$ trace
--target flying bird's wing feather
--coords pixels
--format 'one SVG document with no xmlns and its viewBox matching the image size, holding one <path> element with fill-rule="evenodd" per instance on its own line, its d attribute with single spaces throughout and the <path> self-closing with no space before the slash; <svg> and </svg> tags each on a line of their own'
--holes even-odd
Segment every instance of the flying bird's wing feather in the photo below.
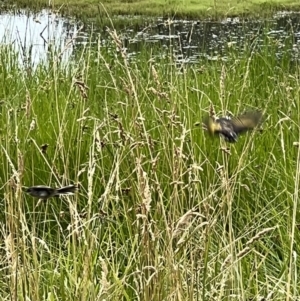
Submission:
<svg viewBox="0 0 300 301">
<path fill-rule="evenodd" d="M 76 185 L 68 185 L 70 186 L 66 186 L 61 188 L 57 188 L 57 193 L 60 194 L 74 194 L 75 192 L 78 188 Z"/>
<path fill-rule="evenodd" d="M 235 132 L 238 134 L 245 132 L 248 130 L 254 129 L 257 126 L 261 123 L 262 119 L 262 113 L 258 111 L 254 112 L 248 112 L 242 115 L 236 117 L 231 120 L 231 123 Z"/>
</svg>

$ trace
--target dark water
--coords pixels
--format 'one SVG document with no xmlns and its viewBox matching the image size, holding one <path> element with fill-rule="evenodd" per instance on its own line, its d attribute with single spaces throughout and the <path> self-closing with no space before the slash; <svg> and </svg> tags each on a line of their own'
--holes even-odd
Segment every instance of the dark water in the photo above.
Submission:
<svg viewBox="0 0 300 301">
<path fill-rule="evenodd" d="M 125 45 L 129 48 L 129 51 L 139 51 L 139 45 L 144 44 L 158 44 L 164 48 L 169 48 L 171 44 L 173 50 L 173 54 L 179 62 L 193 63 L 204 57 L 207 59 L 214 60 L 220 57 L 226 59 L 226 54 L 229 48 L 234 47 L 242 52 L 246 46 L 255 44 L 257 48 L 264 43 L 266 36 L 276 42 L 279 50 L 284 47 L 288 38 L 291 44 L 291 50 L 295 58 L 298 58 L 300 43 L 300 13 L 293 13 L 281 12 L 274 15 L 273 18 L 261 20 L 248 20 L 236 18 L 229 18 L 219 22 L 203 21 L 203 22 L 175 20 L 171 21 L 156 20 L 154 24 L 134 33 L 128 32 L 124 34 Z"/>
<path fill-rule="evenodd" d="M 116 32 L 132 58 L 143 48 L 156 46 L 163 53 L 172 54 L 178 63 L 191 63 L 198 62 L 203 58 L 213 60 L 221 57 L 225 59 L 228 48 L 233 47 L 241 51 L 252 43 L 261 44 L 265 42 L 265 34 L 277 42 L 280 56 L 280 47 L 284 47 L 286 39 L 291 38 L 290 50 L 293 54 L 294 58 L 298 59 L 300 47 L 300 13 L 292 12 L 278 12 L 270 20 L 229 18 L 220 22 L 204 21 L 199 21 L 155 19 L 145 19 L 144 23 L 137 26 L 128 26 Z M 47 62 L 49 55 L 64 62 L 68 62 L 78 45 L 83 45 L 87 43 L 96 44 L 100 42 L 102 46 L 111 47 L 112 42 L 106 28 L 95 28 L 94 24 L 83 25 L 74 20 L 62 17 L 44 9 L 39 14 L 21 13 L 17 14 L 9 13 L 2 14 L 0 24 L 0 38 L 2 44 L 11 45 L 20 53 L 20 63 L 35 65 L 40 62 Z"/>
</svg>

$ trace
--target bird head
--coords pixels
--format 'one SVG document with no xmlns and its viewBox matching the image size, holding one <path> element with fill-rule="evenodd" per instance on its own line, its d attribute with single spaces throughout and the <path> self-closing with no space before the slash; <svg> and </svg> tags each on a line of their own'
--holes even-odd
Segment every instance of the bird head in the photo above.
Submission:
<svg viewBox="0 0 300 301">
<path fill-rule="evenodd" d="M 212 117 L 208 116 L 210 117 L 208 117 L 204 120 L 204 124 L 206 125 L 207 130 L 210 135 L 214 135 L 215 133 L 220 131 L 221 130 L 221 126 L 220 123 L 216 122 L 216 120 Z"/>
</svg>

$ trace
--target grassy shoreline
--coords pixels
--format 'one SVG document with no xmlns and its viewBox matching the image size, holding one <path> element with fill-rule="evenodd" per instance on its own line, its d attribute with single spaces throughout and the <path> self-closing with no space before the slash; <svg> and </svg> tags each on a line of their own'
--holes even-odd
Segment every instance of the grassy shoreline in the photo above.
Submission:
<svg viewBox="0 0 300 301">
<path fill-rule="evenodd" d="M 300 1 L 280 0 L 282 1 L 264 1 L 260 0 L 248 2 L 246 1 L 216 1 L 209 0 L 196 2 L 191 0 L 183 1 L 178 0 L 168 1 L 153 0 L 145 1 L 140 1 L 134 0 L 126 2 L 119 0 L 113 0 L 100 2 L 95 0 L 78 0 L 74 1 L 56 0 L 53 1 L 49 7 L 49 0 L 14 0 L 13 4 L 21 8 L 27 8 L 37 10 L 44 8 L 49 8 L 57 10 L 66 15 L 71 15 L 84 20 L 92 18 L 95 19 L 106 17 L 106 9 L 109 16 L 122 15 L 137 15 L 153 17 L 171 17 L 197 19 L 202 19 L 211 18 L 216 19 L 233 16 L 248 17 L 264 17 L 272 15 L 275 11 L 284 10 L 291 10 L 300 11 Z"/>
</svg>

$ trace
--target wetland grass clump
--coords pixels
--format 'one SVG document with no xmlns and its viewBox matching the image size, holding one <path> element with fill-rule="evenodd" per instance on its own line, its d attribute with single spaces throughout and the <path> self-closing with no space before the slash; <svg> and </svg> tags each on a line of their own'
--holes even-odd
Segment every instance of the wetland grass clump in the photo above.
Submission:
<svg viewBox="0 0 300 301">
<path fill-rule="evenodd" d="M 68 2 L 64 0 L 57 0 L 49 2 L 48 0 L 14 0 L 2 3 L 2 9 L 20 8 L 38 11 L 47 8 L 58 11 L 64 15 L 70 15 L 83 21 L 92 20 L 98 22 L 99 25 L 108 23 L 107 13 L 111 16 L 118 16 L 115 20 L 117 23 L 119 16 L 127 16 L 128 21 L 122 20 L 128 24 L 137 24 L 135 17 L 141 18 L 150 17 L 161 17 L 185 19 L 193 19 L 197 20 L 201 19 L 220 20 L 229 17 L 266 18 L 270 17 L 277 11 L 299 11 L 300 6 L 298 0 L 287 0 L 273 1 L 269 0 L 245 1 L 227 1 L 205 0 L 197 2 L 190 0 L 183 1 L 179 0 L 166 1 L 154 0 L 143 1 L 137 0 L 124 1 L 114 0 L 100 2 L 96 0 L 75 0 Z"/>
<path fill-rule="evenodd" d="M 108 52 L 105 48 L 86 45 L 76 57 L 75 61 L 63 65 L 53 58 L 50 64 L 38 66 L 29 72 L 20 67 L 13 51 L 0 51 L 0 81 L 3 88 L 0 92 L 1 152 L 0 160 L 1 198 L 1 250 L 0 294 L 3 300 L 194 300 L 255 299 L 283 300 L 287 296 L 294 298 L 298 290 L 297 275 L 299 270 L 298 247 L 298 204 L 300 151 L 293 143 L 299 141 L 299 66 L 287 56 L 275 59 L 278 45 L 266 37 L 268 51 L 245 46 L 244 52 L 233 48 L 228 49 L 227 61 L 200 61 L 198 65 L 176 67 L 171 56 L 151 57 L 151 52 L 146 51 L 129 61 L 116 32 L 110 32 L 115 44 Z M 210 110 L 223 114 L 229 112 L 235 114 L 254 108 L 262 109 L 266 117 L 262 132 L 257 131 L 246 133 L 235 145 L 228 145 L 218 138 L 213 140 L 202 129 L 201 122 Z M 75 183 L 80 185 L 80 191 L 76 195 L 50 199 L 39 204 L 22 190 L 22 186 L 45 185 L 58 187 Z"/>
</svg>

